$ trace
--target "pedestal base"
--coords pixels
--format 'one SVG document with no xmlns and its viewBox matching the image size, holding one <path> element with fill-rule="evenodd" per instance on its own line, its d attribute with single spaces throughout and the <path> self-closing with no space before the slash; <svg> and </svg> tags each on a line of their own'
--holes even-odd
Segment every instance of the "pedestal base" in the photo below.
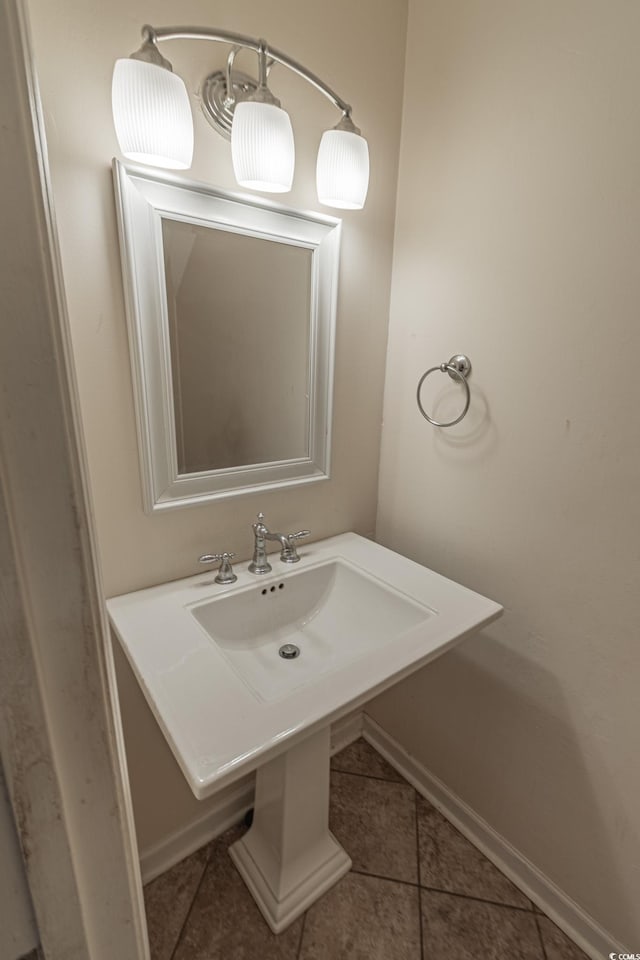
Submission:
<svg viewBox="0 0 640 960">
<path fill-rule="evenodd" d="M 270 928 L 277 934 L 283 931 L 317 899 L 350 870 L 352 862 L 344 850 L 329 833 L 329 839 L 334 845 L 334 850 L 324 862 L 308 865 L 306 871 L 301 871 L 300 883 L 281 899 L 278 898 L 244 841 L 244 838 L 232 845 L 229 852 L 238 870 Z"/>
<path fill-rule="evenodd" d="M 268 924 L 275 933 L 281 932 L 352 868 L 350 858 L 328 829 L 329 783 L 329 728 L 309 738 L 258 770 L 253 824 L 245 836 L 230 847 L 230 855 Z"/>
</svg>

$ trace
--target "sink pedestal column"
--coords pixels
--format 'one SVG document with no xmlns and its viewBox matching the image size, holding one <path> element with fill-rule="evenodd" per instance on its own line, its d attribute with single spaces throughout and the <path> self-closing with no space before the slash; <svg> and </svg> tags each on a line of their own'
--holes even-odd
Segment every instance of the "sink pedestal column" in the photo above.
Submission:
<svg viewBox="0 0 640 960">
<path fill-rule="evenodd" d="M 327 727 L 258 769 L 257 774 L 253 824 L 248 832 L 230 848 L 230 855 L 271 929 L 276 933 L 281 932 L 346 873 L 351 868 L 351 859 L 328 830 L 330 751 L 330 731 Z"/>
</svg>

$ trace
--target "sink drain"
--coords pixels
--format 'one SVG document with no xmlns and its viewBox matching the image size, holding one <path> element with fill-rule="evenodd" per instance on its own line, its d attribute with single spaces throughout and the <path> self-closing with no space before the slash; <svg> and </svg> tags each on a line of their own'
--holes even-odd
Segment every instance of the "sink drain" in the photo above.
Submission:
<svg viewBox="0 0 640 960">
<path fill-rule="evenodd" d="M 298 646 L 290 643 L 286 643 L 279 648 L 279 653 L 280 657 L 288 660 L 297 658 L 300 654 L 300 650 Z"/>
</svg>

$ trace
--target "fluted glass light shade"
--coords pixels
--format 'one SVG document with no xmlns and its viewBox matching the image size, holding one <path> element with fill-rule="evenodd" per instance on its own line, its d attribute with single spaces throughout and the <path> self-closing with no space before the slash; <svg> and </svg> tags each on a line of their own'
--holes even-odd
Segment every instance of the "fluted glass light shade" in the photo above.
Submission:
<svg viewBox="0 0 640 960">
<path fill-rule="evenodd" d="M 369 179 L 369 155 L 367 142 L 359 133 L 346 129 L 335 128 L 324 132 L 318 152 L 316 173 L 318 198 L 320 203 L 333 207 L 348 209 L 361 209 L 364 205 L 367 195 Z"/>
<path fill-rule="evenodd" d="M 169 70 L 143 59 L 118 59 L 114 69 L 112 87 L 112 104 L 115 128 L 121 152 L 129 159 L 147 164 L 173 169 L 188 169 L 191 165 L 193 153 L 193 123 L 187 90 L 181 78 Z"/>
<path fill-rule="evenodd" d="M 270 192 L 286 192 L 291 189 L 295 162 L 295 151 L 293 133 L 289 116 L 282 108 L 272 103 L 249 100 L 238 102 L 235 108 L 231 134 L 232 161 L 236 180 L 241 186 L 251 189 Z"/>
</svg>

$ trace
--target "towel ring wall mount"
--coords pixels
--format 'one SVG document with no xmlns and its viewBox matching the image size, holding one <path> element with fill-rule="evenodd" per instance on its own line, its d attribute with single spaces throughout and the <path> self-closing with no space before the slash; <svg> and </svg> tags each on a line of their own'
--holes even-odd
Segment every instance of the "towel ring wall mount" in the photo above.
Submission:
<svg viewBox="0 0 640 960">
<path fill-rule="evenodd" d="M 470 359 L 465 355 L 459 354 L 451 357 L 448 362 L 430 368 L 423 374 L 418 383 L 417 390 L 417 405 L 422 416 L 431 424 L 438 427 L 450 427 L 460 422 L 468 411 L 470 403 L 470 389 L 467 381 L 472 369 Z M 435 371 L 440 371 L 448 374 L 450 378 L 461 383 L 466 393 L 464 407 L 459 417 L 447 422 L 439 422 L 430 417 L 423 408 L 420 395 L 422 386 L 427 377 Z"/>
</svg>

